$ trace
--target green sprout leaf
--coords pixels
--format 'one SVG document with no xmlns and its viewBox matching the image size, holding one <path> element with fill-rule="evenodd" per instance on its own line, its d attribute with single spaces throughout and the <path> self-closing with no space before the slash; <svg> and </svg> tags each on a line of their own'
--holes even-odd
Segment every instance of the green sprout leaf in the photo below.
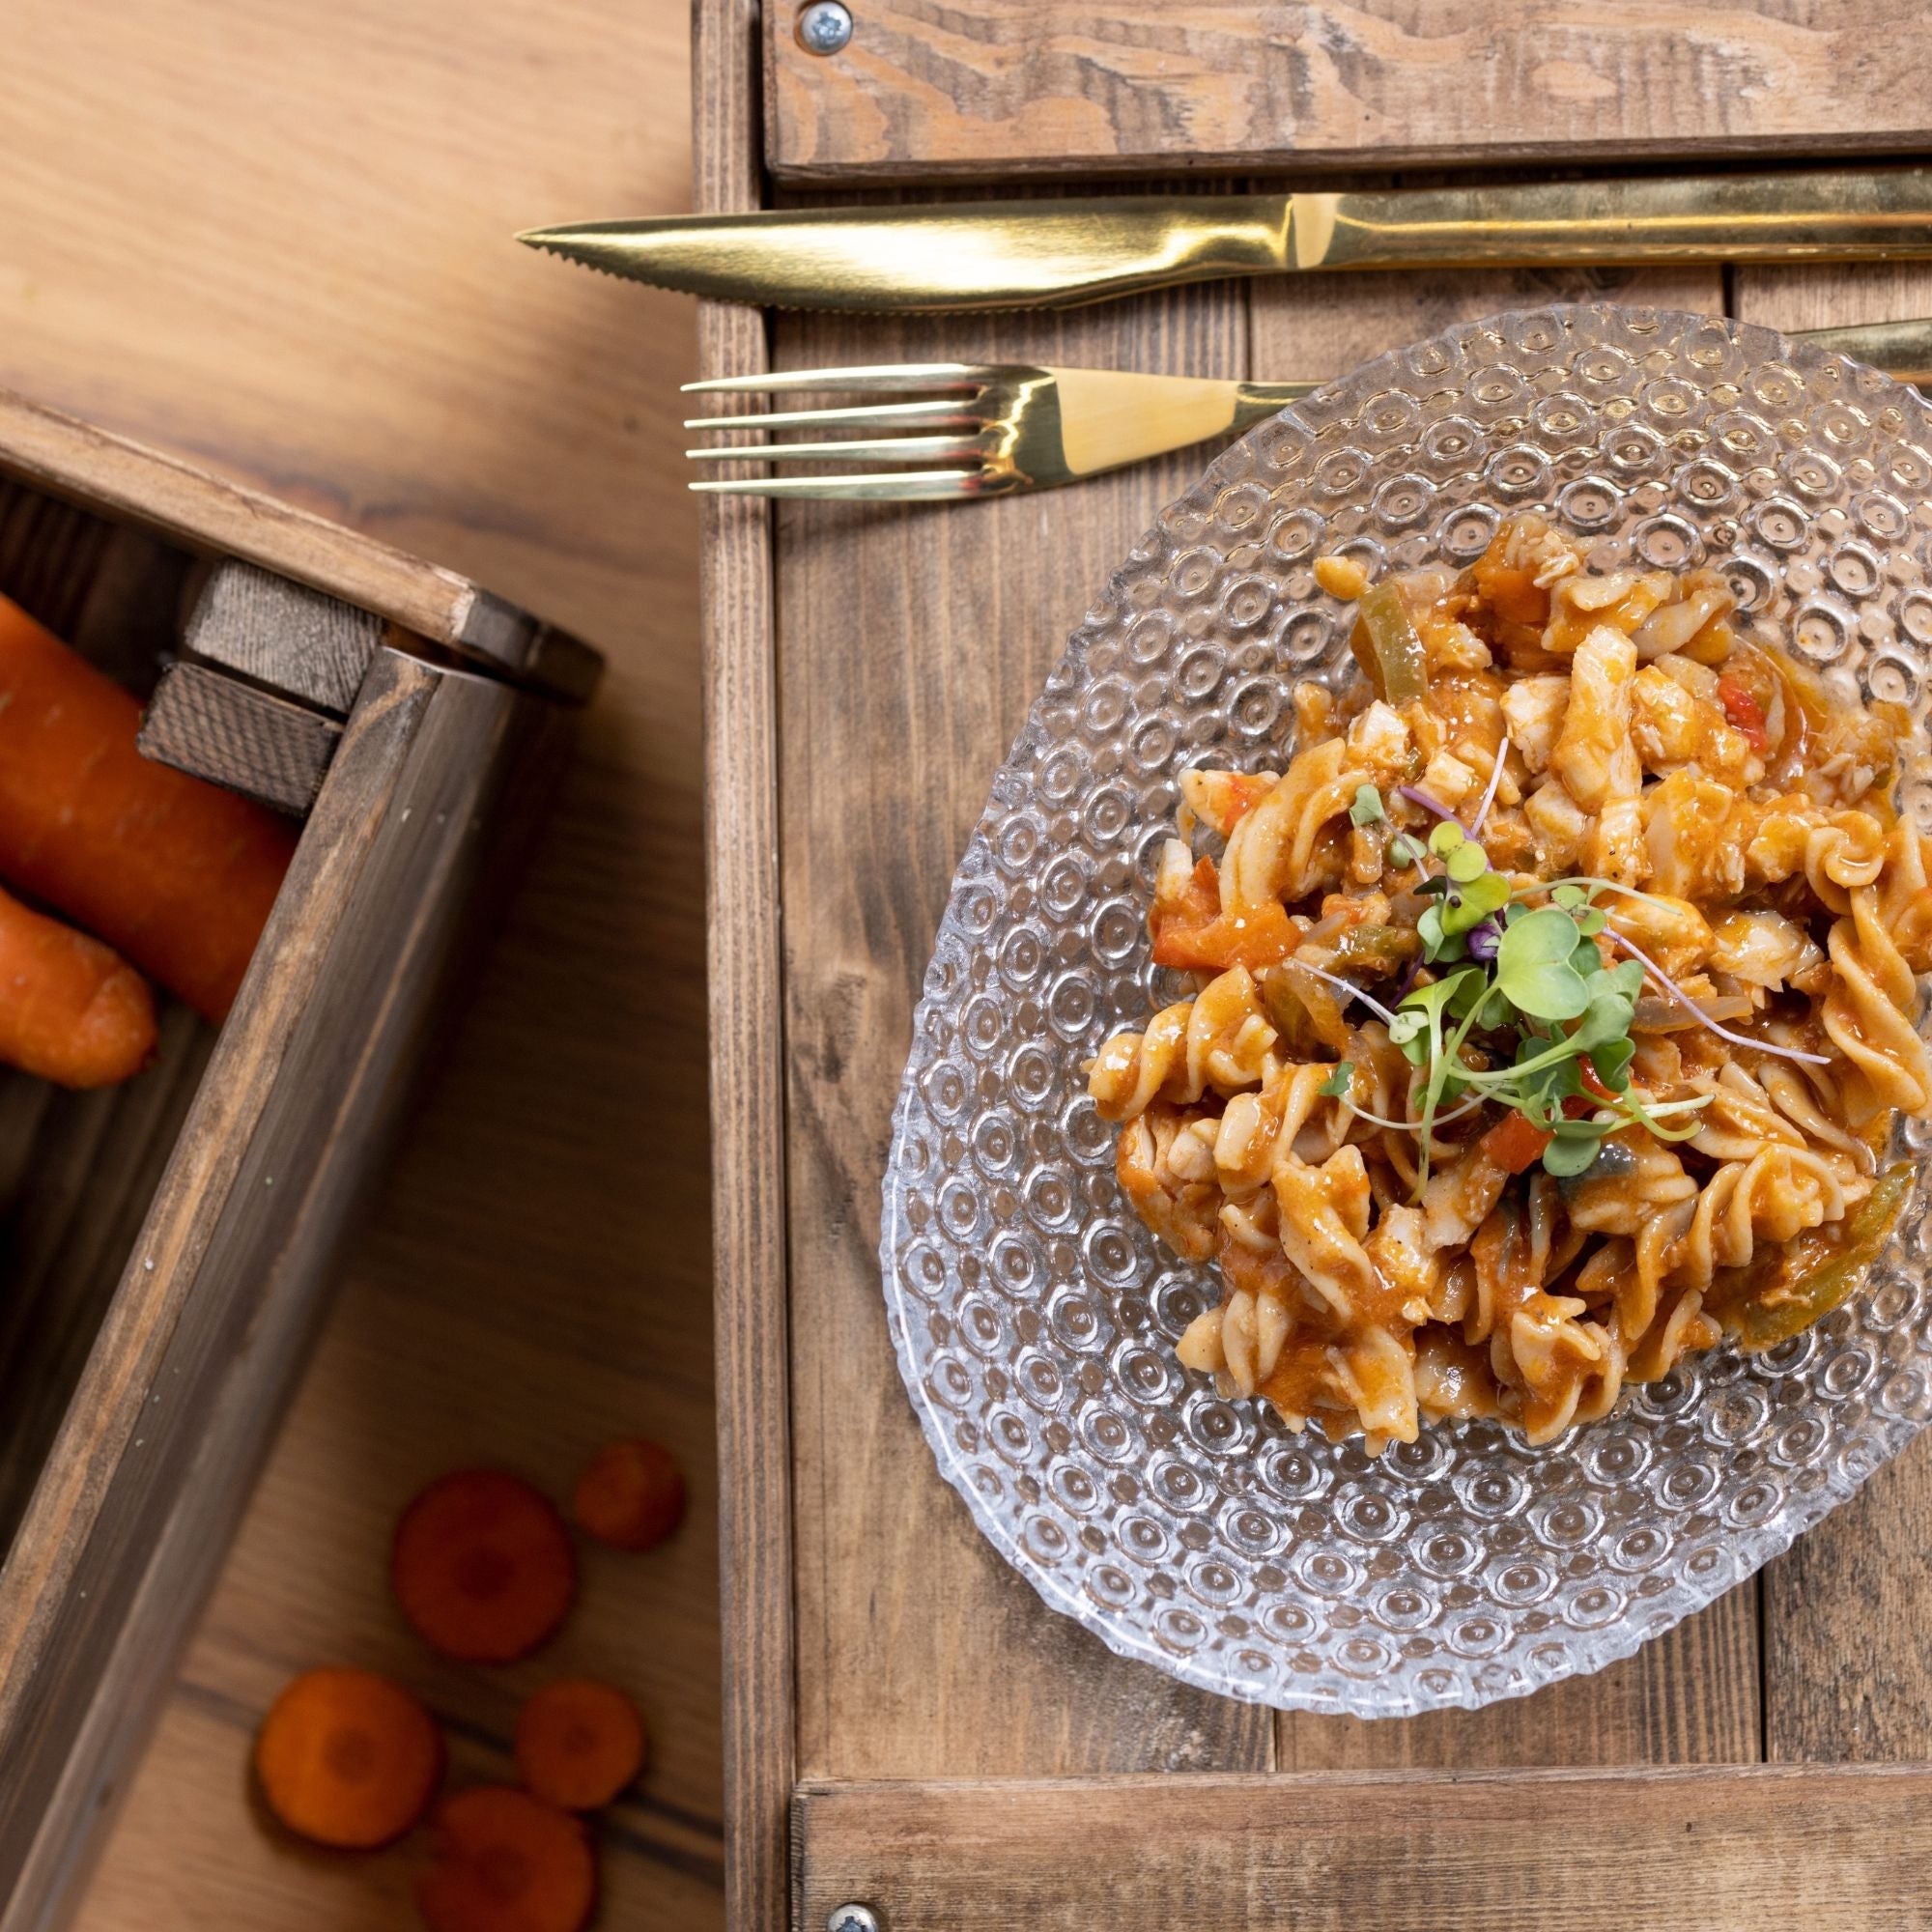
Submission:
<svg viewBox="0 0 1932 1932">
<path fill-rule="evenodd" d="M 1581 887 L 1572 884 L 1556 887 L 1552 895 L 1554 904 L 1572 911 L 1586 904 L 1586 896 Z"/>
<path fill-rule="evenodd" d="M 1575 916 L 1579 933 L 1591 939 L 1604 930 L 1606 923 L 1606 916 L 1602 909 L 1592 907 Z"/>
<path fill-rule="evenodd" d="M 1621 1094 L 1627 1091 L 1629 1084 L 1629 1067 L 1634 1053 L 1634 1042 L 1625 1036 L 1598 1046 L 1590 1052 L 1591 1063 L 1601 1082 L 1612 1092 Z"/>
<path fill-rule="evenodd" d="M 1448 857 L 1465 842 L 1465 836 L 1460 824 L 1453 820 L 1444 820 L 1437 823 L 1430 834 L 1428 844 L 1430 851 L 1446 861 Z"/>
<path fill-rule="evenodd" d="M 1510 923 L 1501 937 L 1495 962 L 1497 983 L 1513 1004 L 1527 1015 L 1550 1021 L 1568 1020 L 1583 1014 L 1591 1003 L 1589 991 L 1571 962 L 1577 937 L 1575 922 L 1562 908 L 1543 907 Z"/>
<path fill-rule="evenodd" d="M 1374 785 L 1365 783 L 1357 788 L 1349 814 L 1351 824 L 1358 828 L 1384 821 L 1385 813 L 1380 794 Z"/>
<path fill-rule="evenodd" d="M 1466 885 L 1489 871 L 1489 861 L 1483 846 L 1472 841 L 1465 841 L 1455 846 L 1446 857 L 1446 869 L 1451 879 L 1459 884 Z"/>
<path fill-rule="evenodd" d="M 1344 1061 L 1337 1065 L 1332 1075 L 1317 1090 L 1324 1097 L 1343 1099 L 1350 1095 L 1355 1067 L 1352 1062 Z"/>
<path fill-rule="evenodd" d="M 1388 864 L 1396 869 L 1406 869 L 1418 864 L 1422 856 L 1423 848 L 1406 834 L 1398 833 L 1390 841 L 1387 851 Z"/>
<path fill-rule="evenodd" d="M 1445 902 L 1439 901 L 1427 907 L 1418 919 L 1417 931 L 1423 946 L 1425 959 L 1431 963 L 1443 963 L 1462 959 L 1466 953 L 1466 945 L 1461 933 L 1447 930 L 1445 920 Z"/>
<path fill-rule="evenodd" d="M 1582 1175 L 1595 1161 L 1607 1127 L 1591 1122 L 1567 1121 L 1555 1129 L 1554 1136 L 1543 1154 L 1543 1164 L 1547 1172 L 1557 1178 L 1573 1178 Z"/>
<path fill-rule="evenodd" d="M 1508 880 L 1499 873 L 1486 870 L 1451 894 L 1444 903 L 1441 922 L 1445 933 L 1463 933 L 1507 904 L 1510 892 Z M 1459 848 L 1458 856 L 1471 847 Z M 1454 861 L 1449 869 L 1454 877 Z"/>
</svg>

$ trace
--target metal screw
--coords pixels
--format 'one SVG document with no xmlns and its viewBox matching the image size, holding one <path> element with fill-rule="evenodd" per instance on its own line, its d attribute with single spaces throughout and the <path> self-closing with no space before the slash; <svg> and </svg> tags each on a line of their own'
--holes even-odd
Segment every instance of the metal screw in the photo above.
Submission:
<svg viewBox="0 0 1932 1932">
<path fill-rule="evenodd" d="M 879 1932 L 878 1921 L 873 1912 L 866 1905 L 854 1902 L 840 1906 L 829 1915 L 827 1921 L 827 1932 Z"/>
<path fill-rule="evenodd" d="M 796 26 L 797 39 L 804 49 L 812 55 L 829 56 L 843 50 L 853 38 L 854 22 L 850 10 L 839 0 L 811 0 L 801 10 Z"/>
</svg>

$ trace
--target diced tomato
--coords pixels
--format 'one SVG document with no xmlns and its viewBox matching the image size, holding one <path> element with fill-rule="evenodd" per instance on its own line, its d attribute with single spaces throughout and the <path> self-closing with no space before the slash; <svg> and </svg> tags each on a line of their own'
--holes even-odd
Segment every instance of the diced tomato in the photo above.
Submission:
<svg viewBox="0 0 1932 1932">
<path fill-rule="evenodd" d="M 1553 1137 L 1550 1132 L 1537 1127 L 1522 1114 L 1512 1111 L 1499 1124 L 1485 1134 L 1480 1144 L 1481 1151 L 1494 1165 L 1511 1174 L 1522 1174 L 1540 1159 Z"/>
<path fill-rule="evenodd" d="M 1613 1102 L 1617 1096 L 1604 1083 L 1587 1058 L 1579 1057 L 1577 1063 L 1580 1083 L 1588 1094 L 1605 1102 Z"/>
<path fill-rule="evenodd" d="M 1237 965 L 1254 971 L 1289 958 L 1300 939 L 1281 905 L 1272 903 L 1261 907 L 1222 914 L 1202 922 L 1181 915 L 1162 918 L 1154 934 L 1153 956 L 1156 965 L 1186 970 L 1226 970 Z"/>
<path fill-rule="evenodd" d="M 1729 722 L 1761 754 L 1766 751 L 1768 743 L 1765 715 L 1759 699 L 1749 688 L 1734 676 L 1726 675 L 1719 679 L 1718 695 Z"/>
</svg>

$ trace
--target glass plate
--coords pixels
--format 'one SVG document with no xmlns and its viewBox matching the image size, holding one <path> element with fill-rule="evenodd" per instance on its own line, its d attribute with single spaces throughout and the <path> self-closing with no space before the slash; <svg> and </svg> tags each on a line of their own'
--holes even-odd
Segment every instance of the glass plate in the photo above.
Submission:
<svg viewBox="0 0 1932 1932">
<path fill-rule="evenodd" d="M 1721 563 L 1738 591 L 1746 631 L 1789 645 L 1840 688 L 1904 703 L 1923 737 L 1932 617 L 1932 419 L 1915 391 L 1843 358 L 1735 322 L 1606 305 L 1548 307 L 1470 324 L 1371 363 L 1250 433 L 1157 521 L 1071 640 L 995 783 L 952 888 L 917 1013 L 884 1190 L 882 1274 L 898 1365 L 936 1461 L 992 1544 L 1046 1600 L 1117 1650 L 1207 1690 L 1280 1707 L 1394 1716 L 1507 1698 L 1622 1658 L 1750 1575 L 1897 1452 L 1932 1413 L 1932 1227 L 1917 1186 L 1889 1253 L 1858 1297 L 1809 1333 L 1755 1358 L 1720 1347 L 1541 1451 L 1484 1422 L 1436 1426 L 1381 1457 L 1289 1432 L 1262 1403 L 1226 1401 L 1174 1359 L 1174 1340 L 1218 1292 L 1211 1271 L 1176 1263 L 1128 1208 L 1113 1179 L 1114 1133 L 1087 1100 L 1081 1065 L 1111 1032 L 1179 993 L 1149 960 L 1145 917 L 1157 849 L 1174 825 L 1179 771 L 1197 761 L 1279 769 L 1287 754 L 1295 679 L 1349 676 L 1346 614 L 1314 584 L 1316 554 L 1339 550 L 1383 569 L 1473 559 L 1502 514 L 1536 507 L 1593 544 L 1593 565 Z M 1905 803 L 1932 826 L 1932 786 L 1910 774 Z M 1915 1122 L 1899 1142 L 1921 1159 L 1932 1136 Z"/>
</svg>

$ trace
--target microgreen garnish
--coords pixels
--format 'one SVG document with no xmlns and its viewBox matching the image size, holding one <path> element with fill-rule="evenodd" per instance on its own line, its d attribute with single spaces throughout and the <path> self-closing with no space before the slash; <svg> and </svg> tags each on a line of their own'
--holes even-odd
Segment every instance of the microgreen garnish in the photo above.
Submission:
<svg viewBox="0 0 1932 1932">
<path fill-rule="evenodd" d="M 1357 788 L 1349 814 L 1351 824 L 1358 828 L 1384 821 L 1385 813 L 1382 799 L 1378 789 L 1372 784 L 1364 783 Z"/>
<path fill-rule="evenodd" d="M 1479 836 L 1496 796 L 1510 746 L 1509 736 L 1504 733 L 1492 762 L 1491 777 L 1476 815 L 1470 826 L 1471 838 Z"/>
<path fill-rule="evenodd" d="M 1419 864 L 1423 855 L 1423 847 L 1404 833 L 1397 833 L 1390 840 L 1387 850 L 1387 861 L 1392 867 L 1399 870 L 1406 869 Z"/>
<path fill-rule="evenodd" d="M 1342 1061 L 1336 1067 L 1334 1072 L 1318 1090 L 1322 1096 L 1332 1098 L 1348 1098 L 1351 1091 L 1355 1068 L 1353 1062 Z"/>
<path fill-rule="evenodd" d="M 1426 842 L 1443 870 L 1415 888 L 1430 900 L 1416 923 L 1424 958 L 1435 977 L 1400 994 L 1393 1012 L 1347 980 L 1311 966 L 1303 967 L 1366 1005 L 1387 1023 L 1390 1039 L 1421 1074 L 1420 1104 L 1405 1126 L 1422 1137 L 1417 1192 L 1427 1183 L 1435 1127 L 1492 1102 L 1519 1113 L 1546 1140 L 1540 1155 L 1545 1171 L 1563 1179 L 1589 1173 L 1609 1135 L 1638 1125 L 1662 1140 L 1688 1139 L 1698 1127 L 1681 1118 L 1710 1103 L 1707 1095 L 1656 1103 L 1631 1085 L 1635 1046 L 1629 1034 L 1647 970 L 1668 986 L 1655 967 L 1610 928 L 1594 896 L 1614 883 L 1586 877 L 1516 888 L 1459 821 L 1444 813 Z M 1344 1064 L 1321 1092 L 1344 1099 L 1351 1091 L 1353 1064 Z M 1605 963 L 1599 934 L 1635 955 L 1613 966 Z M 1420 863 L 1423 854 L 1405 838 L 1403 857 Z"/>
</svg>

